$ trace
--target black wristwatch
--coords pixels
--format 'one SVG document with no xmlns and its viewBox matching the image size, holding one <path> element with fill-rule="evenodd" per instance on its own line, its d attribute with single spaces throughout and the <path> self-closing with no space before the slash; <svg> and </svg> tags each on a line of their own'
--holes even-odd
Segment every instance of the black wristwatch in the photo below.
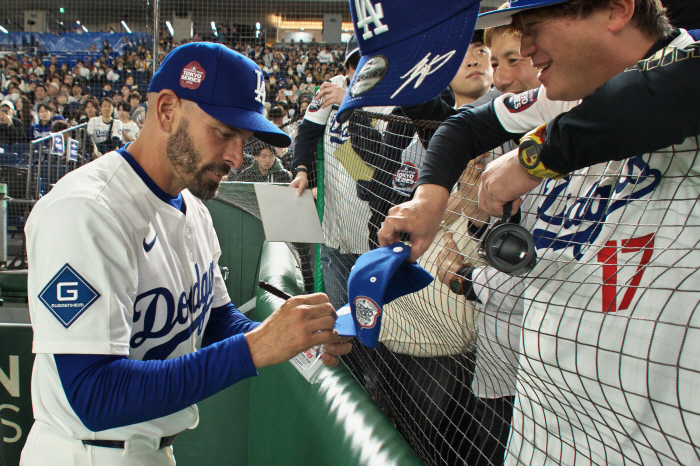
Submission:
<svg viewBox="0 0 700 466">
<path fill-rule="evenodd" d="M 463 265 L 450 280 L 449 285 L 451 291 L 457 294 L 466 296 L 471 290 L 473 294 L 473 287 L 472 283 L 471 278 L 472 273 L 475 268 L 470 265 Z"/>
</svg>

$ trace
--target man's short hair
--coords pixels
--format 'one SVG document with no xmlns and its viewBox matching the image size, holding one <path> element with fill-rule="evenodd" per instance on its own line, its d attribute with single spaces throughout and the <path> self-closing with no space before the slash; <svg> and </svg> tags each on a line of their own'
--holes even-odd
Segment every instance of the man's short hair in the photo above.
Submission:
<svg viewBox="0 0 700 466">
<path fill-rule="evenodd" d="M 139 101 L 140 103 L 141 98 L 140 94 L 137 92 L 132 92 L 129 96 L 129 100 L 136 99 L 140 100 Z"/>
<path fill-rule="evenodd" d="M 503 36 L 509 36 L 520 41 L 521 35 L 520 31 L 516 30 L 510 24 L 491 28 L 485 28 L 483 36 L 483 41 L 486 46 L 490 48 L 492 45 L 493 39 L 497 34 Z M 501 10 L 509 7 L 509 2 L 505 2 L 497 9 Z"/>
<path fill-rule="evenodd" d="M 122 110 L 127 112 L 131 111 L 131 105 L 126 101 L 122 101 L 116 104 L 117 111 L 118 110 Z"/>
<path fill-rule="evenodd" d="M 93 106 L 96 110 L 99 106 L 99 103 L 96 97 L 92 96 L 89 96 L 81 106 L 81 109 L 84 110 L 87 104 L 88 103 L 94 104 L 93 105 Z"/>
<path fill-rule="evenodd" d="M 659 0 L 635 0 L 635 7 L 631 23 L 648 36 L 657 39 L 669 36 L 673 29 L 666 15 L 666 10 Z M 547 17 L 587 18 L 596 11 L 607 8 L 610 4 L 610 0 L 570 0 L 566 2 L 532 10 Z M 521 18 L 523 14 L 527 14 L 529 9 L 521 13 L 516 13 L 513 17 L 512 25 L 518 31 L 522 30 Z"/>
<path fill-rule="evenodd" d="M 50 132 L 56 133 L 70 128 L 70 125 L 64 120 L 56 120 L 51 124 L 50 128 Z"/>
<path fill-rule="evenodd" d="M 343 64 L 345 69 L 348 69 L 348 67 L 351 67 L 356 70 L 359 63 L 361 57 L 359 53 L 353 53 Z"/>
<path fill-rule="evenodd" d="M 273 146 L 258 140 L 257 140 L 251 144 L 248 149 L 250 154 L 254 157 L 259 156 L 262 151 L 266 149 L 270 151 L 273 155 L 277 156 L 277 149 Z"/>
<path fill-rule="evenodd" d="M 37 106 L 37 113 L 43 108 L 49 111 L 53 111 L 53 110 L 47 101 L 46 103 L 42 103 Z"/>
<path fill-rule="evenodd" d="M 115 103 L 113 99 L 109 97 L 103 97 L 100 102 L 100 107 L 105 101 L 110 103 L 114 108 L 115 104 Z"/>
<path fill-rule="evenodd" d="M 268 117 L 271 119 L 276 118 L 280 118 L 284 117 L 284 109 L 279 105 L 278 105 L 274 107 L 268 112 Z"/>
</svg>

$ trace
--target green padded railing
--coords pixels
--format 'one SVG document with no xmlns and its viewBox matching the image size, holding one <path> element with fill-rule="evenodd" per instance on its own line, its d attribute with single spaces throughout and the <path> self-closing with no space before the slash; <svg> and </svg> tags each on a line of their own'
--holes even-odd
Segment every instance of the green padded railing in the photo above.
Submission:
<svg viewBox="0 0 700 466">
<path fill-rule="evenodd" d="M 386 418 L 343 363 L 334 368 L 324 368 L 315 384 L 310 384 L 289 362 L 260 370 L 260 376 L 251 380 L 248 452 L 248 466 L 257 466 L 279 464 L 313 466 L 343 465 L 356 465 L 409 466 L 422 464 L 394 427 Z M 292 256 L 284 243 L 265 243 L 262 250 L 259 278 L 275 285 L 291 294 L 300 293 Z M 254 320 L 263 320 L 282 304 L 282 300 L 259 290 Z"/>
</svg>

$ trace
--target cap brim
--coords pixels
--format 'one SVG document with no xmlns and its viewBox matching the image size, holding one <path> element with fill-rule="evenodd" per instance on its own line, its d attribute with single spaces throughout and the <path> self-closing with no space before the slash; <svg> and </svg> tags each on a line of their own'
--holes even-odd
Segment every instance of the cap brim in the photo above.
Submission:
<svg viewBox="0 0 700 466">
<path fill-rule="evenodd" d="M 475 2 L 472 6 L 425 32 L 373 53 L 361 57 L 354 76 L 336 117 L 340 123 L 347 121 L 355 108 L 377 106 L 393 106 L 416 105 L 427 101 L 438 95 L 448 86 L 460 67 L 470 44 L 479 10 L 479 2 Z M 361 73 L 364 66 L 373 59 L 377 62 L 385 61 L 385 75 L 378 80 L 362 78 L 368 73 Z M 357 80 L 368 82 L 362 90 Z M 425 61 L 424 67 L 420 64 Z"/>
<path fill-rule="evenodd" d="M 518 7 L 511 7 L 504 9 L 490 11 L 479 15 L 476 25 L 476 29 L 483 29 L 496 27 L 510 24 L 512 20 L 512 16 L 517 13 L 531 9 L 539 8 L 555 4 L 568 2 L 570 0 L 544 0 L 535 4 L 530 4 L 526 6 Z"/>
<path fill-rule="evenodd" d="M 357 337 L 357 332 L 355 326 L 355 322 L 349 304 L 347 304 L 340 308 L 337 312 L 338 317 L 335 322 L 334 329 L 338 331 L 339 336 L 344 337 Z"/>
<path fill-rule="evenodd" d="M 233 107 L 228 107 L 218 106 L 196 102 L 199 107 L 205 112 L 214 118 L 221 122 L 236 128 L 252 131 L 255 137 L 263 142 L 276 147 L 288 147 L 291 143 L 291 138 L 259 113 L 252 110 Z"/>
</svg>

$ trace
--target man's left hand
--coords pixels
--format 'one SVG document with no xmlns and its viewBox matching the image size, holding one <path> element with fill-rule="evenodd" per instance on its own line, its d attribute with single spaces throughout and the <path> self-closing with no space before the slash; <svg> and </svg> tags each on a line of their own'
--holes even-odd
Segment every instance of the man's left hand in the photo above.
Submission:
<svg viewBox="0 0 700 466">
<path fill-rule="evenodd" d="M 339 361 L 339 356 L 345 355 L 351 352 L 352 348 L 350 341 L 352 337 L 345 337 L 339 342 L 326 344 L 324 347 L 324 352 L 321 357 L 322 362 L 329 367 L 334 367 L 338 365 Z"/>
<path fill-rule="evenodd" d="M 324 82 L 321 86 L 317 94 L 316 99 L 322 99 L 322 103 L 321 108 L 325 108 L 331 105 L 340 105 L 342 102 L 346 93 L 346 90 L 342 88 L 331 82 Z"/>
</svg>

